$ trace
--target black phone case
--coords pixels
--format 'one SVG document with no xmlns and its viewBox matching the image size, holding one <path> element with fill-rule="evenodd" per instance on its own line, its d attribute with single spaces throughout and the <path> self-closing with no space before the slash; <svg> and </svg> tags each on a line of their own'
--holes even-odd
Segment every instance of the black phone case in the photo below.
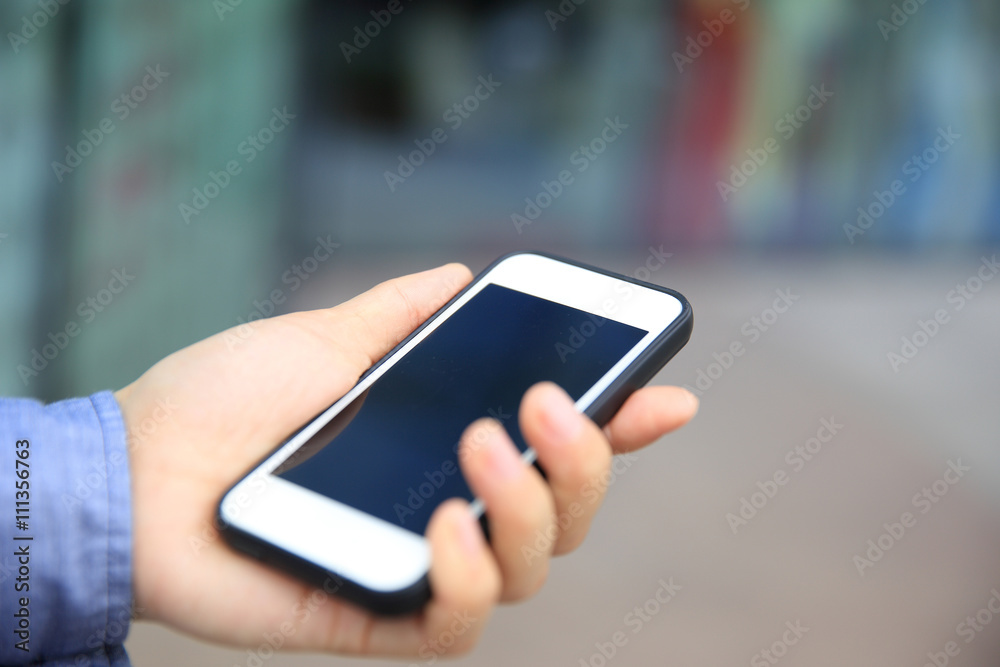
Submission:
<svg viewBox="0 0 1000 667">
<path fill-rule="evenodd" d="M 674 290 L 544 252 L 521 251 L 501 256 L 482 271 L 465 288 L 362 375 L 358 382 L 363 380 L 434 320 L 496 265 L 511 257 L 522 254 L 538 255 L 671 295 L 679 300 L 682 306 L 681 314 L 591 405 L 584 413 L 600 426 L 604 426 L 620 408 L 632 393 L 646 384 L 689 340 L 693 327 L 693 311 L 687 299 Z M 227 523 L 222 514 L 221 498 L 216 513 L 216 521 L 221 535 L 234 548 L 379 615 L 393 616 L 413 613 L 422 608 L 431 597 L 431 589 L 427 574 L 407 588 L 386 593 L 369 589 Z M 229 489 L 223 494 L 222 499 L 241 481 L 255 470 L 285 443 L 281 444 L 259 461 Z M 488 535 L 488 527 L 484 515 L 482 525 Z"/>
</svg>

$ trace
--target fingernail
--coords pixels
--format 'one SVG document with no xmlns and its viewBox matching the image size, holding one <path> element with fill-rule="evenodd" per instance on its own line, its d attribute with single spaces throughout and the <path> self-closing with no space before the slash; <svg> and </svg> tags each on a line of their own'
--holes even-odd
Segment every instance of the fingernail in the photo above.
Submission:
<svg viewBox="0 0 1000 667">
<path fill-rule="evenodd" d="M 700 400 L 694 393 L 689 390 L 684 389 L 688 395 L 688 401 L 693 410 L 693 416 L 697 414 L 700 408 Z"/>
<path fill-rule="evenodd" d="M 556 387 L 551 387 L 545 393 L 543 404 L 542 419 L 552 436 L 558 440 L 572 440 L 579 434 L 583 427 L 582 419 L 573 402 L 565 392 Z"/>
</svg>

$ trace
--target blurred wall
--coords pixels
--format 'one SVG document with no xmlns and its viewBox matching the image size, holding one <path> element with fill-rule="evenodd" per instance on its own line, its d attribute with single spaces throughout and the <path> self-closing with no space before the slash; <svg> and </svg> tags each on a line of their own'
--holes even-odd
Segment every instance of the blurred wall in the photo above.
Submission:
<svg viewBox="0 0 1000 667">
<path fill-rule="evenodd" d="M 534 248 L 580 251 L 665 244 L 670 248 L 725 250 L 872 248 L 927 250 L 993 244 L 1000 238 L 998 83 L 1000 8 L 970 0 L 924 4 L 911 16 L 889 2 L 719 0 L 698 2 L 404 2 L 391 14 L 383 2 L 92 1 L 11 0 L 0 7 L 0 179 L 0 392 L 53 398 L 123 385 L 168 352 L 253 316 L 271 314 L 268 295 L 297 286 L 287 274 L 323 240 L 354 256 L 392 251 L 466 254 Z"/>
<path fill-rule="evenodd" d="M 3 95 L 2 196 L 7 237 L 2 240 L 0 266 L 5 274 L 0 302 L 10 334 L 0 346 L 0 391 L 51 398 L 123 385 L 168 352 L 237 322 L 238 312 L 248 316 L 250 300 L 265 290 L 271 278 L 259 269 L 273 265 L 280 254 L 284 200 L 284 141 L 264 135 L 276 109 L 294 111 L 294 65 L 290 14 L 294 8 L 284 3 L 250 3 L 220 17 L 209 3 L 106 2 L 57 4 L 51 19 L 40 2 L 9 2 L 0 6 L 4 34 L 26 34 L 31 38 L 0 51 Z"/>
</svg>

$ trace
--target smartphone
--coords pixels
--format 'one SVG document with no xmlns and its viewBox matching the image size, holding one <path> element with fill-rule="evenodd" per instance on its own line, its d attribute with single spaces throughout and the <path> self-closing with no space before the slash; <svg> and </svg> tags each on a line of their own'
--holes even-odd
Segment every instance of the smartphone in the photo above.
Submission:
<svg viewBox="0 0 1000 667">
<path fill-rule="evenodd" d="M 465 427 L 483 416 L 499 420 L 531 465 L 536 458 L 519 433 L 517 414 L 522 395 L 535 383 L 552 380 L 572 397 L 578 410 L 603 426 L 632 392 L 646 383 L 688 342 L 694 318 L 685 298 L 673 290 L 544 254 L 526 252 L 501 257 L 359 379 L 353 389 L 278 447 L 224 495 L 217 508 L 221 533 L 233 547 L 381 615 L 416 612 L 430 599 L 430 550 L 424 534 L 433 509 L 451 497 L 465 497 L 486 527 L 483 505 L 475 500 L 459 469 L 458 444 Z"/>
</svg>

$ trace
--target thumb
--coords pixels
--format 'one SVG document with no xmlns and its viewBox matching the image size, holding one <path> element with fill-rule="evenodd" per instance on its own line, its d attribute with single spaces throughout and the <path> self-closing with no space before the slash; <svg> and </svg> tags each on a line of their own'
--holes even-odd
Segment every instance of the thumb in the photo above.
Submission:
<svg viewBox="0 0 1000 667">
<path fill-rule="evenodd" d="M 447 302 L 471 280 L 470 270 L 459 263 L 449 265 L 387 281 L 350 300 L 332 308 L 292 313 L 263 323 L 259 332 L 257 339 L 267 351 L 268 384 L 273 390 L 266 398 L 270 409 L 297 419 L 304 414 L 308 419 L 350 390 L 360 376 Z M 288 334 L 286 325 L 292 325 L 293 335 Z M 293 334 L 307 332 L 307 338 Z M 257 349 L 252 356 L 262 356 Z"/>
<path fill-rule="evenodd" d="M 356 356 L 358 376 L 380 359 L 460 291 L 472 278 L 471 272 L 462 264 L 453 263 L 426 271 L 397 278 L 380 284 L 368 291 L 340 305 L 328 309 L 299 313 L 300 318 L 311 319 L 318 332 L 339 348 L 352 350 Z"/>
<path fill-rule="evenodd" d="M 349 391 L 358 377 L 448 301 L 471 279 L 471 272 L 461 264 L 452 264 L 391 280 L 333 308 L 293 313 L 255 323 L 249 334 L 233 328 L 168 356 L 135 382 L 116 393 L 121 403 L 129 400 L 151 406 L 162 396 L 182 397 L 187 410 L 175 420 L 189 422 L 194 430 L 204 435 L 212 429 L 213 437 L 270 446 L 283 438 Z"/>
<path fill-rule="evenodd" d="M 316 414 L 349 391 L 359 377 L 458 293 L 473 278 L 468 268 L 460 264 L 449 264 L 434 269 L 389 280 L 346 302 L 332 308 L 292 313 L 270 321 L 275 324 L 294 323 L 295 329 L 308 331 L 311 335 L 305 344 L 296 344 L 290 336 L 282 336 L 281 353 L 271 355 L 271 374 L 269 386 L 277 391 L 269 392 L 266 402 L 269 409 L 286 417 L 276 426 L 289 428 Z M 270 348 L 277 342 L 271 339 Z"/>
</svg>

